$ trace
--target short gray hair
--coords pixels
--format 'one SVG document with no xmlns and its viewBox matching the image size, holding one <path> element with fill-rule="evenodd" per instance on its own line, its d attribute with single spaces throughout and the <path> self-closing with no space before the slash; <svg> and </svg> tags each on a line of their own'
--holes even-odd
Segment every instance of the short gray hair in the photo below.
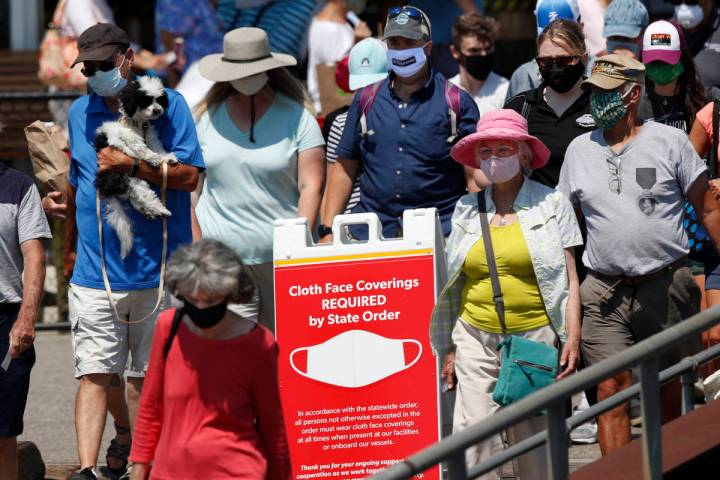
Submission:
<svg viewBox="0 0 720 480">
<path fill-rule="evenodd" d="M 204 240 L 178 248 L 170 258 L 165 276 L 167 287 L 173 295 L 180 296 L 188 294 L 196 295 L 199 291 L 209 295 L 220 295 L 232 303 L 246 303 L 251 300 L 254 292 L 254 285 L 252 280 L 241 260 L 234 251 L 221 242 L 213 240 Z"/>
</svg>

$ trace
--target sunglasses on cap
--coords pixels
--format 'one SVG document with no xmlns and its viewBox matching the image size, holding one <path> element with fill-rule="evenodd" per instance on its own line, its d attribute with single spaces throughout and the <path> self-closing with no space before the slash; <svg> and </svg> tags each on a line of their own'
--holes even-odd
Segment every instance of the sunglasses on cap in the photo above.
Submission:
<svg viewBox="0 0 720 480">
<path fill-rule="evenodd" d="M 666 2 L 676 6 L 683 4 L 692 5 L 697 5 L 699 2 L 699 0 L 665 0 Z"/>
<path fill-rule="evenodd" d="M 389 19 L 395 18 L 404 12 L 410 17 L 422 23 L 423 21 L 423 15 L 421 11 L 414 7 L 410 6 L 397 6 L 388 8 L 387 14 Z"/>
<path fill-rule="evenodd" d="M 561 68 L 563 68 L 577 64 L 580 60 L 580 56 L 567 55 L 566 56 L 544 57 L 536 57 L 535 61 L 540 69 L 550 69 L 552 66 L 554 64 Z"/>
<path fill-rule="evenodd" d="M 80 72 L 86 77 L 90 77 L 94 75 L 98 71 L 106 72 L 112 70 L 115 66 L 116 60 L 108 60 L 104 61 L 83 62 L 83 67 Z"/>
</svg>

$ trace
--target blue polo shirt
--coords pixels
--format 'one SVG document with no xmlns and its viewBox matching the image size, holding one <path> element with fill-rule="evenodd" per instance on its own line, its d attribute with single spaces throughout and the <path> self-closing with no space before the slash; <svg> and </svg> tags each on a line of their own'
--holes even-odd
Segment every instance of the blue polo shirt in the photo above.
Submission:
<svg viewBox="0 0 720 480">
<path fill-rule="evenodd" d="M 90 94 L 75 100 L 69 110 L 68 121 L 71 150 L 70 183 L 76 190 L 76 219 L 78 230 L 77 255 L 71 283 L 94 289 L 104 289 L 101 271 L 94 181 L 98 170 L 94 141 L 96 129 L 104 122 L 117 120 L 119 114 L 109 110 L 101 96 Z M 123 261 L 120 257 L 119 241 L 113 229 L 103 220 L 104 252 L 108 277 L 112 288 L 120 291 L 153 288 L 158 287 L 162 248 L 162 220 L 149 220 L 127 204 L 126 209 L 133 224 L 134 248 Z M 169 102 L 168 110 L 163 116 L 152 122 L 166 151 L 175 153 L 180 162 L 203 169 L 204 164 L 191 113 L 183 97 L 173 90 L 165 89 Z M 191 204 L 189 192 L 167 189 L 167 207 L 173 215 L 168 218 L 168 257 L 178 245 L 192 242 L 191 225 Z M 160 187 L 151 184 L 153 188 L 160 197 Z"/>
<path fill-rule="evenodd" d="M 450 234 L 450 221 L 456 202 L 466 191 L 467 184 L 462 166 L 450 157 L 451 144 L 447 140 L 451 133 L 448 106 L 445 96 L 446 80 L 440 73 L 431 71 L 430 79 L 422 89 L 412 94 L 408 102 L 404 104 L 390 86 L 393 74 L 378 89 L 374 102 L 366 114 L 367 128 L 375 132 L 367 138 L 361 138 L 359 96 L 356 94 L 348 113 L 346 125 L 336 153 L 340 156 L 363 161 L 363 171 L 360 177 L 360 201 L 351 212 L 375 212 L 383 224 L 383 237 L 394 238 L 402 227 L 403 210 L 434 207 L 438 209 L 445 235 Z M 461 113 L 457 123 L 460 138 L 475 132 L 479 116 L 475 101 L 465 92 L 461 90 L 460 105 Z M 367 237 L 362 228 L 351 227 L 352 234 L 361 240 Z"/>
</svg>

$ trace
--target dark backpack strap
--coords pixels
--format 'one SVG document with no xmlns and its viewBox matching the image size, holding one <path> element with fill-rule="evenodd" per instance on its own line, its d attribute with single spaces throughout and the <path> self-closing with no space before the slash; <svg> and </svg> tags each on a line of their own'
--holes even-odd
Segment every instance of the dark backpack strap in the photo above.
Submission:
<svg viewBox="0 0 720 480">
<path fill-rule="evenodd" d="M 493 293 L 493 299 L 500 323 L 503 335 L 508 335 L 505 319 L 504 303 L 497 269 L 493 246 L 492 245 L 491 234 L 487 216 L 485 197 L 485 191 L 477 192 L 477 199 L 480 223 L 490 277 Z"/>
<path fill-rule="evenodd" d="M 184 313 L 184 308 L 177 308 L 174 315 L 168 337 L 165 342 L 163 349 L 163 359 L 166 359 L 169 352 L 171 348 L 173 340 L 176 335 L 183 317 Z"/>
<path fill-rule="evenodd" d="M 713 113 L 712 117 L 713 135 L 711 150 L 708 154 L 708 159 L 709 175 L 711 179 L 717 178 L 718 150 L 720 143 L 718 136 L 720 128 L 720 100 L 714 98 L 713 103 Z"/>
<path fill-rule="evenodd" d="M 458 137 L 458 120 L 461 116 L 460 105 L 460 97 L 461 95 L 460 88 L 456 85 L 446 80 L 445 89 L 445 98 L 448 109 L 448 114 L 450 123 L 451 133 L 447 140 L 449 143 L 453 143 Z"/>
</svg>

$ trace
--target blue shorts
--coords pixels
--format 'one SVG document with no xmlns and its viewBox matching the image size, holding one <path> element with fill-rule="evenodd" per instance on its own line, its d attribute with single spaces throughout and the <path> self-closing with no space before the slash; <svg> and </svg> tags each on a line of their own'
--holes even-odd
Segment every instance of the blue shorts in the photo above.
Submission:
<svg viewBox="0 0 720 480">
<path fill-rule="evenodd" d="M 26 404 L 30 380 L 30 373 L 35 361 L 35 354 L 34 347 L 30 347 L 17 358 L 10 362 L 7 372 L 0 368 L 0 437 L 18 437 L 23 431 L 23 416 Z M 9 346 L 9 337 L 10 331 L 19 311 L 19 304 L 0 304 L 0 363 L 4 358 Z"/>
</svg>

